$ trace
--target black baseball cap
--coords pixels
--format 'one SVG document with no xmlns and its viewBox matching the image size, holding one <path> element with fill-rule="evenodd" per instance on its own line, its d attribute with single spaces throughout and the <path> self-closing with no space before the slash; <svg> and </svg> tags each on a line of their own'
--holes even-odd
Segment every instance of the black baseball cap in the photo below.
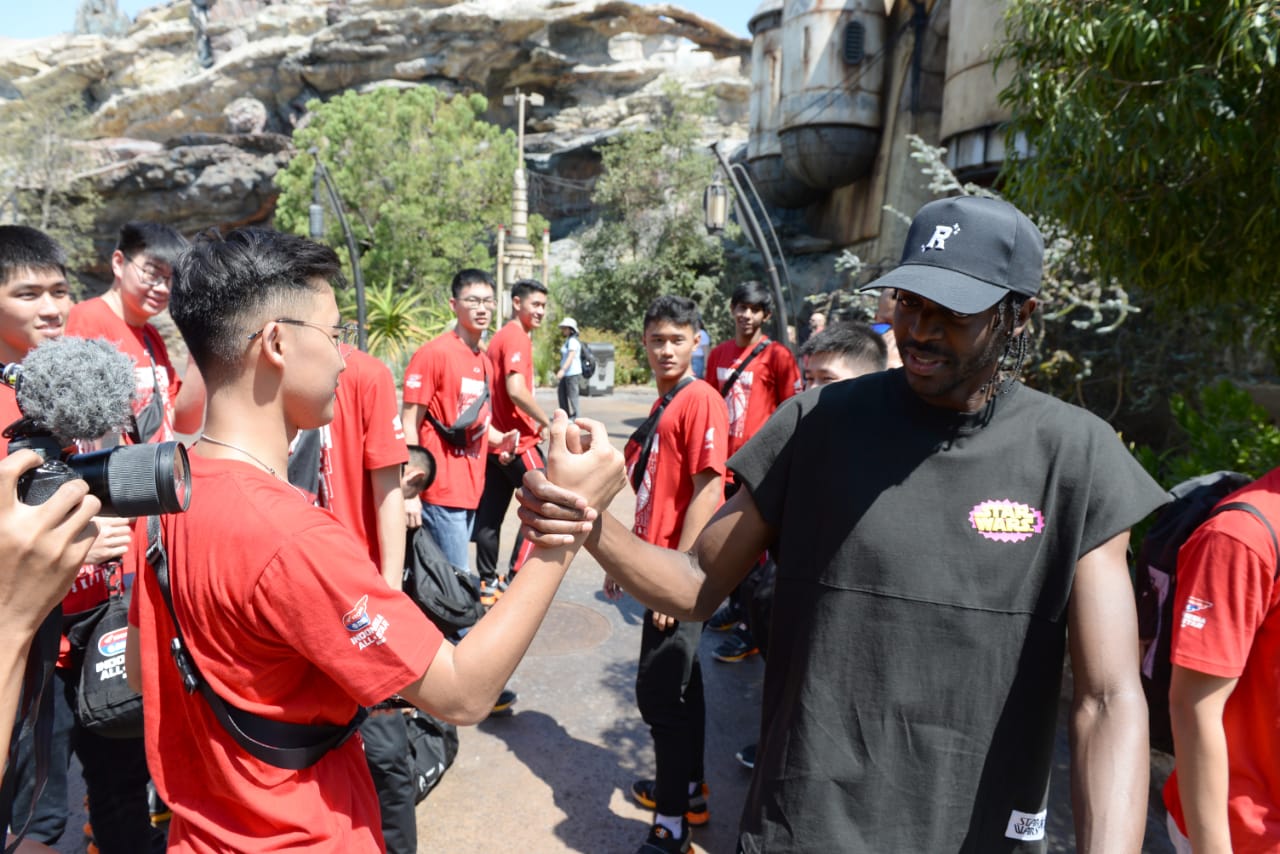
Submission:
<svg viewBox="0 0 1280 854">
<path fill-rule="evenodd" d="M 1039 292 L 1043 270 L 1044 240 L 1038 228 L 1019 209 L 1002 200 L 973 196 L 960 196 L 933 201 L 923 206 L 911 223 L 899 267 L 859 289 L 863 291 L 893 287 L 925 298 L 954 311 L 972 315 L 989 309 L 1010 292 L 1032 297 Z"/>
</svg>

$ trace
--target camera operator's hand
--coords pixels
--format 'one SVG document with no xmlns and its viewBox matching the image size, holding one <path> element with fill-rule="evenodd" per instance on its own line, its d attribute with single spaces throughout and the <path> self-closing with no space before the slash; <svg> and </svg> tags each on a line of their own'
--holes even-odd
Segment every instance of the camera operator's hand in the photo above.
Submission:
<svg viewBox="0 0 1280 854">
<path fill-rule="evenodd" d="M 88 564 L 100 564 L 123 556 L 131 544 L 133 520 L 127 518 L 96 516 L 93 521 L 97 529 L 97 535 L 84 562 Z"/>
<path fill-rule="evenodd" d="M 101 507 L 99 500 L 88 494 L 88 485 L 82 480 L 72 480 L 64 484 L 42 505 L 28 507 L 17 499 L 17 481 L 23 473 L 40 465 L 41 457 L 32 451 L 20 451 L 0 461 L 0 638 L 25 645 L 47 615 L 66 595 L 96 536 L 92 518 Z"/>
</svg>

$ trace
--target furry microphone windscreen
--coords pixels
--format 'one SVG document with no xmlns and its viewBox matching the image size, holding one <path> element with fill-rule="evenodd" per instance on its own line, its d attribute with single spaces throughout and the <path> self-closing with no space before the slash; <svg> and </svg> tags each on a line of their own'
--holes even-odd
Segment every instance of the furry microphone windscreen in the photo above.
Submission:
<svg viewBox="0 0 1280 854">
<path fill-rule="evenodd" d="M 135 380 L 133 360 L 105 340 L 65 337 L 45 342 L 29 353 L 21 364 L 22 374 L 16 389 L 17 403 L 23 414 L 61 439 L 68 440 L 97 438 L 127 425 L 132 417 Z"/>
</svg>

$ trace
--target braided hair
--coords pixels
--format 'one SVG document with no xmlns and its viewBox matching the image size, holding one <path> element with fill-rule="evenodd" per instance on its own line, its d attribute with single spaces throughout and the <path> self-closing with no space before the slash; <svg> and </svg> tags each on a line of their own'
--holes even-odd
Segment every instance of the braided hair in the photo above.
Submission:
<svg viewBox="0 0 1280 854">
<path fill-rule="evenodd" d="M 1008 393 L 1018 381 L 1030 348 L 1030 335 L 1026 329 L 1015 336 L 1014 332 L 1022 309 L 1028 300 L 1027 296 L 1010 292 L 997 303 L 997 328 L 1003 331 L 1007 340 L 1004 348 L 996 362 L 996 367 L 991 379 L 981 387 L 980 391 L 992 390 L 992 397 Z"/>
</svg>

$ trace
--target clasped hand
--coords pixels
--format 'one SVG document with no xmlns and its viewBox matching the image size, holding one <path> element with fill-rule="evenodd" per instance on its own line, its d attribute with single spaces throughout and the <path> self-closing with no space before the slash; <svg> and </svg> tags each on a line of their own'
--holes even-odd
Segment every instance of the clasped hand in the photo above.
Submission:
<svg viewBox="0 0 1280 854">
<path fill-rule="evenodd" d="M 531 470 L 525 474 L 522 488 L 516 493 L 520 506 L 518 514 L 523 524 L 526 538 L 538 545 L 553 547 L 569 544 L 582 534 L 590 532 L 599 516 L 626 483 L 625 470 L 622 454 L 610 444 L 605 426 L 597 421 L 585 418 L 571 423 L 562 410 L 557 410 L 551 426 L 547 470 Z"/>
</svg>

